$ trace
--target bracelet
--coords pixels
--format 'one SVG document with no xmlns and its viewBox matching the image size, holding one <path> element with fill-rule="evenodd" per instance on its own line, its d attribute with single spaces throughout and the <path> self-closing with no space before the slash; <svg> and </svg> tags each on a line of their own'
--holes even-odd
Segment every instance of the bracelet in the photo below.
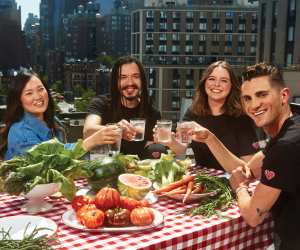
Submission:
<svg viewBox="0 0 300 250">
<path fill-rule="evenodd" d="M 246 189 L 248 193 L 248 187 L 246 186 L 239 186 L 235 191 L 235 192 L 237 195 L 239 191 L 243 189 Z"/>
</svg>

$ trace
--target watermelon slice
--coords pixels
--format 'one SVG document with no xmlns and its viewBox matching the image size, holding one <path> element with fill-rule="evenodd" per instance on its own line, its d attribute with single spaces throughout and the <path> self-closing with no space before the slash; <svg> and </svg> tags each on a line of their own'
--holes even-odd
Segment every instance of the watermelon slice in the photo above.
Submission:
<svg viewBox="0 0 300 250">
<path fill-rule="evenodd" d="M 122 196 L 126 196 L 139 200 L 143 199 L 145 196 L 149 191 L 152 185 L 152 182 L 147 178 L 139 175 L 133 174 L 120 174 L 118 178 L 118 189 Z"/>
</svg>

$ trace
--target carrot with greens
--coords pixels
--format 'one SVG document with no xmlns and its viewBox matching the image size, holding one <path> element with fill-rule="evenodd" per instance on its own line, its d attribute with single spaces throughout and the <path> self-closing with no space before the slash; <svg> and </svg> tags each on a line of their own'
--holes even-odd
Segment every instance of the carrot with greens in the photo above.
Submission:
<svg viewBox="0 0 300 250">
<path fill-rule="evenodd" d="M 182 185 L 184 186 L 181 186 L 172 190 L 171 190 L 168 192 L 164 192 L 159 195 L 160 196 L 170 195 L 179 194 L 184 194 L 186 193 L 187 185 Z"/>
<path fill-rule="evenodd" d="M 204 193 L 205 189 L 205 185 L 203 184 L 199 184 L 201 185 L 195 185 L 195 188 L 192 190 L 192 194 L 195 194 Z"/>
<path fill-rule="evenodd" d="M 195 182 L 191 181 L 189 182 L 188 183 L 188 184 L 186 192 L 183 198 L 183 203 L 186 203 L 189 199 L 192 193 L 193 188 L 194 184 L 194 183 Z"/>
<path fill-rule="evenodd" d="M 175 182 L 168 184 L 170 185 L 165 186 L 153 191 L 155 194 L 159 194 L 163 192 L 168 192 L 174 189 L 184 185 L 185 184 L 189 182 L 194 180 L 194 177 L 192 176 L 186 176 L 182 178 L 182 179 Z"/>
</svg>

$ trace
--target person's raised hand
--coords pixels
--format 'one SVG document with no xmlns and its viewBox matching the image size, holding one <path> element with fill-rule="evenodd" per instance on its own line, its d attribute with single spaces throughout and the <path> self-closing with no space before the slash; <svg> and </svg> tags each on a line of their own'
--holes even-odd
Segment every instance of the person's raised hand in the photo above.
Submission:
<svg viewBox="0 0 300 250">
<path fill-rule="evenodd" d="M 123 119 L 122 120 L 118 122 L 118 125 L 123 129 L 122 138 L 128 141 L 130 141 L 134 138 L 136 131 L 134 127 L 127 121 L 127 120 Z"/>
<path fill-rule="evenodd" d="M 103 127 L 91 136 L 95 137 L 92 139 L 94 140 L 96 145 L 108 144 L 112 144 L 116 142 L 118 140 L 119 134 L 117 130 L 117 126 L 113 125 L 110 125 Z"/>
<path fill-rule="evenodd" d="M 248 186 L 249 178 L 248 180 L 247 172 L 246 172 L 244 167 L 240 166 L 241 167 L 238 167 L 232 171 L 229 181 L 231 186 L 233 190 L 236 190 L 238 187 L 243 186 Z"/>
</svg>

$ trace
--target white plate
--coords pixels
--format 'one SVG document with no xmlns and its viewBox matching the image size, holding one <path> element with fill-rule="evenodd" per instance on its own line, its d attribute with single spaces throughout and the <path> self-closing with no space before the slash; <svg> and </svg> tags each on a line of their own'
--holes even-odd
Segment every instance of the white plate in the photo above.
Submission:
<svg viewBox="0 0 300 250">
<path fill-rule="evenodd" d="M 213 191 L 208 193 L 192 194 L 190 197 L 189 201 L 195 201 L 199 200 L 203 198 L 214 196 L 217 194 L 217 191 Z M 170 194 L 164 193 L 166 194 L 162 194 L 159 196 L 164 196 L 180 201 L 182 201 L 185 194 Z"/>
<path fill-rule="evenodd" d="M 22 240 L 24 237 L 25 230 L 27 225 L 26 235 L 27 235 L 31 234 L 34 229 L 44 228 L 46 228 L 39 231 L 36 236 L 37 237 L 44 235 L 50 236 L 54 234 L 55 233 L 57 229 L 57 225 L 56 224 L 53 220 L 43 217 L 39 216 L 23 215 L 19 215 L 17 216 L 13 216 L 0 218 L 0 230 L 4 230 L 5 232 L 9 231 L 10 237 L 14 240 Z M 1 241 L 3 236 L 0 232 L 0 239 Z"/>
<path fill-rule="evenodd" d="M 163 224 L 164 220 L 164 218 L 163 214 L 158 211 L 154 209 L 152 209 L 154 214 L 154 220 L 152 224 L 151 225 L 143 226 L 137 226 L 117 227 L 102 227 L 98 229 L 89 229 L 84 226 L 77 221 L 76 216 L 74 210 L 69 210 L 65 212 L 62 216 L 62 220 L 66 225 L 71 227 L 77 229 L 88 231 L 105 232 L 125 232 L 123 233 L 132 232 L 146 230 L 151 229 L 157 227 L 162 224 Z"/>
</svg>

